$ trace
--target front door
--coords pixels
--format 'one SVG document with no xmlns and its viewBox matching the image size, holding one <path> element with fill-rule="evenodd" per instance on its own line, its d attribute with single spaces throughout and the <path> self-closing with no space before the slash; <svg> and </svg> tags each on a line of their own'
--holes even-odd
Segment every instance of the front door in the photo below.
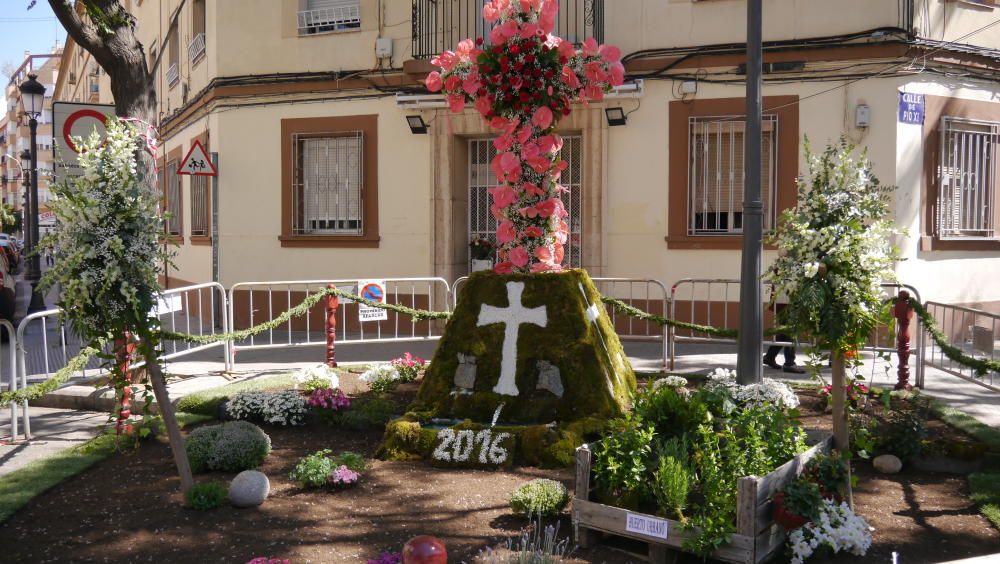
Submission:
<svg viewBox="0 0 1000 564">
<path fill-rule="evenodd" d="M 491 139 L 480 138 L 468 140 L 469 235 L 467 243 L 477 239 L 486 239 L 495 244 L 497 221 L 490 212 L 491 199 L 487 190 L 497 184 L 497 180 L 490 167 L 490 163 L 497 154 Z M 563 136 L 564 142 L 560 157 L 570 165 L 561 175 L 560 183 L 570 191 L 560 194 L 569 215 L 567 221 L 570 231 L 563 263 L 564 268 L 578 268 L 582 266 L 582 216 L 583 173 L 582 158 L 583 139 L 581 135 Z M 471 271 L 471 250 L 469 257 Z"/>
</svg>

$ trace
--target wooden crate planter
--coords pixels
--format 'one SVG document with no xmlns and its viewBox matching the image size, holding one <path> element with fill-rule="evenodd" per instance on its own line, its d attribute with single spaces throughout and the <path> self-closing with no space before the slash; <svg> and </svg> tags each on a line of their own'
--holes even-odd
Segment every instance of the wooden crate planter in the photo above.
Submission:
<svg viewBox="0 0 1000 564">
<path fill-rule="evenodd" d="M 576 450 L 576 483 L 572 517 L 577 545 L 585 548 L 595 543 L 597 533 L 608 533 L 649 543 L 649 558 L 651 562 L 663 562 L 673 552 L 682 550 L 683 541 L 695 535 L 695 531 L 685 531 L 682 524 L 675 520 L 665 519 L 591 501 L 592 489 L 592 452 L 586 444 Z M 774 492 L 793 480 L 801 473 L 806 462 L 818 454 L 831 451 L 832 437 L 827 438 L 763 477 L 748 476 L 740 478 L 737 483 L 737 514 L 736 533 L 732 535 L 730 542 L 717 550 L 710 556 L 721 561 L 744 564 L 757 564 L 770 558 L 779 550 L 786 538 L 786 532 L 771 520 L 771 498 Z M 641 519 L 654 519 L 667 522 L 667 539 L 627 530 L 627 523 L 630 516 Z"/>
</svg>

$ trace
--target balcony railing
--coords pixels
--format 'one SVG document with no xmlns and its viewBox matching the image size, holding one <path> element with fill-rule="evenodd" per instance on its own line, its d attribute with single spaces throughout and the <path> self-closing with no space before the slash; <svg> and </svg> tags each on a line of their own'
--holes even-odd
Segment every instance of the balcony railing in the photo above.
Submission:
<svg viewBox="0 0 1000 564">
<path fill-rule="evenodd" d="M 190 42 L 188 48 L 189 60 L 193 63 L 204 56 L 206 48 L 205 37 L 205 33 L 197 33 Z"/>
<path fill-rule="evenodd" d="M 166 77 L 168 85 L 172 86 L 179 81 L 179 69 L 177 63 L 172 63 L 168 68 L 166 73 Z"/>
<path fill-rule="evenodd" d="M 480 37 L 488 44 L 491 25 L 482 18 L 482 7 L 490 0 L 412 0 L 412 53 L 415 58 L 429 58 L 455 46 L 461 39 Z M 594 37 L 599 43 L 604 41 L 604 0 L 561 0 L 554 34 L 578 44 L 588 37 Z"/>
<path fill-rule="evenodd" d="M 298 29 L 299 35 L 307 35 L 326 32 L 359 29 L 361 24 L 359 0 L 340 0 L 334 2 L 335 5 L 318 9 L 308 10 L 298 12 Z"/>
</svg>

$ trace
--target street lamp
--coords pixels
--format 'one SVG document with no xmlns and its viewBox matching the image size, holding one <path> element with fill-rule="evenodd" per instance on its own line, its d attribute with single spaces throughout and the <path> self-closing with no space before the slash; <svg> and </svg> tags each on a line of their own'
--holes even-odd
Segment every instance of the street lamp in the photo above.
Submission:
<svg viewBox="0 0 1000 564">
<path fill-rule="evenodd" d="M 43 297 L 38 289 L 38 283 L 41 276 L 39 259 L 37 248 L 39 236 L 38 215 L 38 186 L 36 133 L 37 135 L 37 119 L 42 113 L 44 102 L 45 86 L 38 82 L 36 74 L 28 74 L 28 79 L 20 85 L 22 113 L 29 118 L 30 142 L 30 169 L 31 177 L 27 212 L 29 241 L 28 246 L 28 267 L 25 279 L 31 283 L 32 289 L 31 299 L 27 312 L 32 313 L 46 309 Z"/>
</svg>

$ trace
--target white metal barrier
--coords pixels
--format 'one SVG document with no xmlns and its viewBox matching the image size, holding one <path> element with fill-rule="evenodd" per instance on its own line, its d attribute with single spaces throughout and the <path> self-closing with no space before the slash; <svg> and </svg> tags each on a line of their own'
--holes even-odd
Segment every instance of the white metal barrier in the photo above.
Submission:
<svg viewBox="0 0 1000 564">
<path fill-rule="evenodd" d="M 225 289 L 220 283 L 203 283 L 163 291 L 157 307 L 157 312 L 163 330 L 201 336 L 207 336 L 229 332 L 229 319 L 227 294 Z M 227 340 L 216 343 L 202 344 L 183 341 L 166 341 L 161 344 L 163 351 L 162 360 L 174 359 L 208 349 L 222 347 L 226 371 L 231 369 L 229 348 L 230 344 Z"/>
<path fill-rule="evenodd" d="M 270 321 L 331 284 L 350 292 L 358 292 L 357 279 L 245 282 L 234 284 L 229 291 L 229 324 L 236 330 Z M 385 321 L 359 321 L 358 304 L 340 298 L 337 316 L 336 341 L 338 345 L 367 342 L 407 342 L 440 339 L 443 322 L 429 321 L 415 322 L 407 315 L 389 311 Z M 303 315 L 283 325 L 230 345 L 231 364 L 235 364 L 235 353 L 240 350 L 322 345 L 326 343 L 326 322 L 324 299 Z M 440 305 L 449 310 L 450 285 L 443 278 L 429 277 L 412 278 L 385 278 L 385 303 L 435 311 Z"/>
<path fill-rule="evenodd" d="M 967 307 L 940 303 L 931 301 L 925 304 L 925 308 L 937 324 L 950 344 L 970 356 L 995 360 L 1000 359 L 1000 340 L 997 335 L 1000 330 L 1000 315 Z M 1000 374 L 990 371 L 981 378 L 976 375 L 974 370 L 949 359 L 933 339 L 922 336 L 920 340 L 922 355 L 920 365 L 930 366 L 994 391 L 1000 392 Z M 920 373 L 917 382 L 922 387 L 924 374 Z"/>
<path fill-rule="evenodd" d="M 6 387 L 8 391 L 16 391 L 19 386 L 18 379 L 20 375 L 17 364 L 17 349 L 16 331 L 13 325 L 5 319 L 0 319 L 0 340 L 6 348 L 0 355 L 0 388 L 5 379 L 7 383 Z M 19 406 L 18 402 L 10 402 L 10 440 L 16 440 L 18 433 L 18 412 L 20 408 L 24 415 L 25 430 L 29 424 L 27 413 L 27 402 L 22 402 Z"/>
<path fill-rule="evenodd" d="M 669 296 L 664 283 L 654 279 L 611 277 L 597 277 L 592 279 L 601 295 L 617 298 L 641 310 L 665 316 L 669 313 Z M 651 321 L 640 320 L 630 316 L 620 315 L 612 308 L 606 308 L 618 335 L 621 340 L 662 342 L 662 367 L 666 368 L 669 355 L 669 347 L 668 328 Z M 452 286 L 452 309 L 456 306 L 461 288 L 469 278 L 465 276 L 457 279 Z"/>
<path fill-rule="evenodd" d="M 739 319 L 739 279 L 681 279 L 671 287 L 670 298 L 671 312 L 669 317 L 674 320 L 729 329 L 738 329 Z M 676 342 L 736 342 L 736 338 L 720 337 L 689 330 L 672 328 L 669 332 L 670 367 L 674 368 Z M 879 325 L 869 339 L 869 345 L 864 349 L 875 352 L 895 352 L 896 348 L 890 337 L 889 328 Z M 923 385 L 923 363 L 919 362 L 920 347 L 923 341 L 923 327 L 917 318 L 913 333 L 917 337 L 911 340 L 911 350 L 917 360 L 915 379 L 918 385 Z M 888 298 L 894 298 L 902 288 L 908 290 L 916 300 L 920 301 L 920 293 L 910 285 L 894 283 L 883 283 L 882 288 Z M 765 328 L 773 327 L 780 304 L 774 303 L 765 311 Z M 765 338 L 764 344 L 782 346 L 796 343 L 783 340 Z M 765 284 L 764 297 L 770 297 L 771 285 Z"/>
</svg>

